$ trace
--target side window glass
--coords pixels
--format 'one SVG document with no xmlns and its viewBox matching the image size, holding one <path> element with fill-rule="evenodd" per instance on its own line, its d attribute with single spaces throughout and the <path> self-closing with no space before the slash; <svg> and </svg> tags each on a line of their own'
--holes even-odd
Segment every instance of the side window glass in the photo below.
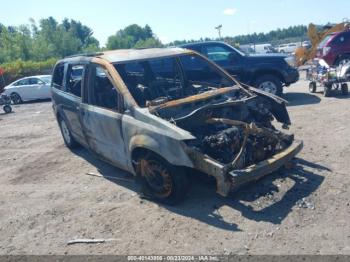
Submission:
<svg viewBox="0 0 350 262">
<path fill-rule="evenodd" d="M 103 108 L 110 109 L 117 112 L 118 106 L 118 93 L 116 89 L 111 82 L 107 76 L 104 70 L 101 66 L 96 65 L 91 68 L 90 78 L 89 82 L 91 86 L 90 85 L 91 94 L 89 99 L 89 103 Z"/>
<path fill-rule="evenodd" d="M 84 65 L 70 65 L 67 72 L 67 82 L 66 91 L 76 96 L 81 97 L 81 93 L 83 77 L 84 69 Z"/>
<path fill-rule="evenodd" d="M 52 82 L 53 87 L 57 88 L 58 89 L 62 89 L 63 85 L 64 71 L 64 64 L 59 64 L 61 65 L 56 66 L 55 70 L 54 70 Z"/>
<path fill-rule="evenodd" d="M 206 49 L 206 56 L 211 60 L 215 62 L 225 61 L 229 60 L 230 52 L 231 51 L 221 46 L 207 46 Z"/>
<path fill-rule="evenodd" d="M 14 85 L 18 86 L 29 85 L 29 80 L 28 79 L 24 79 L 19 81 Z"/>
<path fill-rule="evenodd" d="M 37 78 L 29 78 L 29 84 L 32 85 L 36 85 L 44 83 L 39 79 Z"/>
</svg>

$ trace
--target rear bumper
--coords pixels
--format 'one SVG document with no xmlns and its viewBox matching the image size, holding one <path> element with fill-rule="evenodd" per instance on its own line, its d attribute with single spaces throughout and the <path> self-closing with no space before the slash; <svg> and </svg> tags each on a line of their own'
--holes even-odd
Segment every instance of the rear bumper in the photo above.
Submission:
<svg viewBox="0 0 350 262">
<path fill-rule="evenodd" d="M 299 153 L 303 147 L 303 142 L 301 141 L 295 140 L 289 147 L 282 151 L 265 160 L 241 170 L 236 170 L 228 171 L 226 166 L 202 154 L 197 151 L 191 150 L 188 153 L 193 162 L 195 168 L 203 172 L 216 178 L 217 184 L 217 193 L 223 196 L 227 196 L 229 192 L 249 182 L 257 180 L 276 171 L 284 165 Z"/>
</svg>

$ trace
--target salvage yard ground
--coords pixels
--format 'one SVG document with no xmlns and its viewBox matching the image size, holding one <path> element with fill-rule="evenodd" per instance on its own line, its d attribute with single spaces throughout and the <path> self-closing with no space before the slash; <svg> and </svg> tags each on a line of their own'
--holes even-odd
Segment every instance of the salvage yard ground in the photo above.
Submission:
<svg viewBox="0 0 350 262">
<path fill-rule="evenodd" d="M 290 131 L 295 133 L 296 137 L 304 140 L 304 148 L 296 161 L 296 167 L 291 170 L 284 170 L 236 192 L 227 199 L 216 194 L 214 185 L 208 181 L 199 182 L 194 178 L 187 200 L 176 207 L 170 207 L 139 199 L 136 186 L 132 181 L 108 179 L 85 175 L 90 173 L 126 179 L 132 179 L 128 174 L 95 158 L 84 148 L 71 152 L 64 145 L 49 102 L 30 103 L 14 107 L 15 113 L 7 115 L 0 113 L 0 254 L 231 254 L 350 254 L 350 152 L 350 97 L 337 97 L 324 98 L 321 93 L 308 94 L 307 82 L 301 81 L 289 88 L 285 97 L 290 103 L 288 107 L 293 124 Z M 66 245 L 68 241 L 79 238 L 113 239 L 107 243 Z"/>
</svg>

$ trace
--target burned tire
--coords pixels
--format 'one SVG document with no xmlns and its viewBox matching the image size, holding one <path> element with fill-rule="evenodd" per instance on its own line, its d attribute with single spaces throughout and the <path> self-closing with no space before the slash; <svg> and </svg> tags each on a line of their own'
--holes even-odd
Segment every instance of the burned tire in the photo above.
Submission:
<svg viewBox="0 0 350 262">
<path fill-rule="evenodd" d="M 59 116 L 58 120 L 61 132 L 64 142 L 68 148 L 72 149 L 78 147 L 79 145 L 72 135 L 64 119 L 60 117 Z"/>
<path fill-rule="evenodd" d="M 283 89 L 282 84 L 279 78 L 273 75 L 264 75 L 259 77 L 258 77 L 254 85 L 255 87 L 262 90 L 273 94 L 279 96 L 281 96 L 283 92 Z"/>
<path fill-rule="evenodd" d="M 12 111 L 12 107 L 10 105 L 7 105 L 3 106 L 3 109 L 6 114 L 13 112 Z"/>
<path fill-rule="evenodd" d="M 170 164 L 165 160 L 155 154 L 148 152 L 147 154 L 140 156 L 137 160 L 138 165 L 136 171 L 138 179 L 141 183 L 141 194 L 146 197 L 159 202 L 169 205 L 174 205 L 184 200 L 188 189 L 188 178 L 186 173 L 181 168 L 175 167 Z"/>
<path fill-rule="evenodd" d="M 12 93 L 10 96 L 12 102 L 14 102 L 12 103 L 16 105 L 17 104 L 21 104 L 23 102 L 21 96 L 17 93 Z"/>
<path fill-rule="evenodd" d="M 311 93 L 315 93 L 316 91 L 316 82 L 310 82 L 309 85 L 309 92 Z"/>
<path fill-rule="evenodd" d="M 324 97 L 329 97 L 331 94 L 332 89 L 332 85 L 326 85 L 325 84 L 323 93 Z"/>
</svg>

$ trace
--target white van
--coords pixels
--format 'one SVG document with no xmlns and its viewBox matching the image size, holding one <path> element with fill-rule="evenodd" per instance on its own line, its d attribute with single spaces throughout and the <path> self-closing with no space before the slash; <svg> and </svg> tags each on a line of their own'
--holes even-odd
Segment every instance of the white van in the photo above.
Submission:
<svg viewBox="0 0 350 262">
<path fill-rule="evenodd" d="M 256 45 L 252 45 L 251 48 L 255 50 L 255 53 L 265 54 L 268 53 L 274 53 L 276 52 L 272 45 L 270 44 L 258 44 Z"/>
</svg>

